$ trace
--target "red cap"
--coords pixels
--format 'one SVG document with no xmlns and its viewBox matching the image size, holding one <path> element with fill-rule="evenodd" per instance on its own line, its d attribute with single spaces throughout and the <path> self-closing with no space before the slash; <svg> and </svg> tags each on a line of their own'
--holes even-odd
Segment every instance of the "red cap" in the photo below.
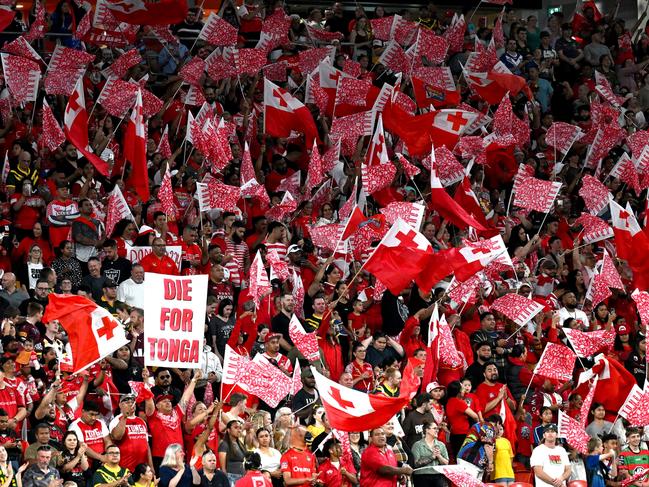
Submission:
<svg viewBox="0 0 649 487">
<path fill-rule="evenodd" d="M 174 397 L 173 395 L 169 394 L 161 394 L 155 397 L 155 403 L 158 403 L 165 400 L 173 401 Z"/>
<path fill-rule="evenodd" d="M 264 343 L 268 343 L 271 340 L 275 338 L 279 339 L 282 338 L 282 334 L 278 333 L 273 333 L 271 332 L 267 334 L 264 339 Z"/>
<path fill-rule="evenodd" d="M 618 335 L 629 335 L 630 333 L 629 327 L 628 326 L 623 324 L 618 327 L 617 330 L 616 329 Z"/>
</svg>

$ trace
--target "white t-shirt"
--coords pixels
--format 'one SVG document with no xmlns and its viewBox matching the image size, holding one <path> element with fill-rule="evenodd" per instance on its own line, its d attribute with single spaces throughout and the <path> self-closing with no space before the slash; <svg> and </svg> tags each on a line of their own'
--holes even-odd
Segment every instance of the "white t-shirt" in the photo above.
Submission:
<svg viewBox="0 0 649 487">
<path fill-rule="evenodd" d="M 531 468 L 538 466 L 542 467 L 543 471 L 552 478 L 557 478 L 563 475 L 566 466 L 570 466 L 569 456 L 563 447 L 557 446 L 550 448 L 544 444 L 542 444 L 533 449 L 530 461 Z M 536 487 L 553 487 L 553 485 L 543 481 L 537 476 L 535 476 L 536 482 Z"/>
<path fill-rule="evenodd" d="M 587 316 L 585 312 L 581 310 L 577 309 L 570 311 L 567 308 L 563 307 L 559 309 L 560 322 L 559 326 L 563 327 L 566 319 L 570 318 L 574 319 L 578 322 L 580 322 L 580 330 L 583 331 L 587 330 L 589 326 L 589 321 Z"/>
</svg>

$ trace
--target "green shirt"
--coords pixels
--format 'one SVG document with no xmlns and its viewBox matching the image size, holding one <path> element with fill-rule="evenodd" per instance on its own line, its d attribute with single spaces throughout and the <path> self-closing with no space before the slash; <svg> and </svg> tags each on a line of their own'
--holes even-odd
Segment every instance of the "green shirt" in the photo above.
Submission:
<svg viewBox="0 0 649 487">
<path fill-rule="evenodd" d="M 105 464 L 104 464 L 96 470 L 93 479 L 92 485 L 95 486 L 102 484 L 106 484 L 110 483 L 115 482 L 120 479 L 129 474 L 128 469 L 122 467 L 112 468 L 109 467 Z"/>
<path fill-rule="evenodd" d="M 422 439 L 413 444 L 411 451 L 414 458 L 414 466 L 415 470 L 414 475 L 421 474 L 439 474 L 439 472 L 432 467 L 440 465 L 439 460 L 433 456 L 433 452 L 424 439 Z M 441 456 L 448 460 L 449 456 L 446 446 L 440 440 L 434 440 L 434 446 L 440 449 Z"/>
</svg>

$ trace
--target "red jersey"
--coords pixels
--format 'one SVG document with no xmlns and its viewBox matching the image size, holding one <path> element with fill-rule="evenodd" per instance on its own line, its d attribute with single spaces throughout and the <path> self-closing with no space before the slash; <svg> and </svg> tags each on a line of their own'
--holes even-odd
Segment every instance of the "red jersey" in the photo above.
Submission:
<svg viewBox="0 0 649 487">
<path fill-rule="evenodd" d="M 341 467 L 345 467 L 349 473 L 353 474 L 357 473 L 353 465 L 354 464 L 344 465 L 341 460 L 337 466 L 332 463 L 330 459 L 326 459 L 318 468 L 319 475 L 318 479 L 323 482 L 326 487 L 345 487 L 350 485 L 349 481 L 344 477 L 340 471 Z"/>
<path fill-rule="evenodd" d="M 21 208 L 15 212 L 14 225 L 16 228 L 24 230 L 31 230 L 35 223 L 41 220 L 41 212 L 45 205 L 45 200 L 39 195 L 26 197 L 24 202 Z M 18 202 L 22 197 L 22 193 L 14 193 L 10 199 L 10 203 L 12 206 Z"/>
<path fill-rule="evenodd" d="M 489 385 L 483 382 L 476 389 L 475 393 L 483 407 L 486 408 L 487 404 L 496 398 L 501 388 L 505 386 L 504 384 L 500 383 Z M 492 409 L 487 411 L 483 411 L 483 415 L 485 418 L 493 414 L 500 414 L 500 402 Z M 515 401 L 508 388 L 506 397 L 513 401 Z"/>
<path fill-rule="evenodd" d="M 169 275 L 179 275 L 179 271 L 175 262 L 167 254 L 160 258 L 158 258 L 155 254 L 151 253 L 142 258 L 140 262 L 145 272 L 150 272 Z"/>
<path fill-rule="evenodd" d="M 245 476 L 235 482 L 235 487 L 272 487 L 272 482 L 261 473 L 254 471 L 248 471 Z"/>
<path fill-rule="evenodd" d="M 184 414 L 180 407 L 177 404 L 170 415 L 161 414 L 159 411 L 155 410 L 152 415 L 148 417 L 148 423 L 151 434 L 152 440 L 151 452 L 153 457 L 163 457 L 166 449 L 171 444 L 176 443 L 182 445 L 183 441 L 181 424 Z"/>
<path fill-rule="evenodd" d="M 350 364 L 348 364 L 345 370 L 351 374 L 354 381 L 366 372 L 370 374 L 370 378 L 361 380 L 354 385 L 354 389 L 366 392 L 368 392 L 374 389 L 374 374 L 372 365 L 367 362 L 363 362 L 360 366 L 357 361 L 353 360 Z"/>
<path fill-rule="evenodd" d="M 23 395 L 18 392 L 16 388 L 5 383 L 5 386 L 0 391 L 0 408 L 5 410 L 10 419 L 15 417 L 19 409 L 25 407 L 25 403 Z"/>
<path fill-rule="evenodd" d="M 361 458 L 361 466 L 360 487 L 396 487 L 397 475 L 380 475 L 377 471 L 380 467 L 385 465 L 395 467 L 397 467 L 397 461 L 391 447 L 387 446 L 382 450 L 373 445 L 369 445 L 364 451 Z"/>
<path fill-rule="evenodd" d="M 127 417 L 125 431 L 120 441 L 113 441 L 120 449 L 121 453 L 120 466 L 124 467 L 133 472 L 136 466 L 141 463 L 148 463 L 148 432 L 146 423 L 139 417 Z M 109 430 L 112 431 L 116 428 L 122 415 L 114 417 L 109 426 Z"/>
<path fill-rule="evenodd" d="M 80 442 L 84 442 L 89 448 L 98 454 L 103 455 L 105 448 L 104 438 L 108 437 L 109 433 L 106 424 L 100 419 L 96 420 L 92 426 L 85 423 L 79 418 L 69 425 L 68 431 L 75 431 Z"/>
<path fill-rule="evenodd" d="M 281 456 L 280 466 L 282 473 L 290 473 L 292 479 L 305 479 L 305 482 L 296 486 L 298 487 L 305 486 L 303 487 L 309 486 L 313 476 L 317 471 L 316 467 L 315 456 L 307 450 L 302 451 L 292 448 Z"/>
<path fill-rule="evenodd" d="M 198 273 L 198 268 L 190 265 L 190 262 L 195 261 L 199 262 L 198 266 L 200 266 L 200 262 L 202 258 L 202 253 L 201 249 L 199 245 L 195 243 L 187 245 L 183 240 L 181 243 L 182 256 L 181 257 L 182 261 L 186 262 L 185 267 L 182 271 L 182 275 L 194 275 Z"/>
</svg>

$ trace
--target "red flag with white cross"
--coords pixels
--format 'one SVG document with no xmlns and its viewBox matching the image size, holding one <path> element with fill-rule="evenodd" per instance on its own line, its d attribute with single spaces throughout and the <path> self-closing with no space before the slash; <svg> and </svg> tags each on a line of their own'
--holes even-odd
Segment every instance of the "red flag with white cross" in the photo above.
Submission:
<svg viewBox="0 0 649 487">
<path fill-rule="evenodd" d="M 68 334 L 73 360 L 73 373 L 79 372 L 89 367 L 128 343 L 124 328 L 108 311 L 83 296 L 51 294 L 49 300 L 43 320 L 46 323 L 57 319 Z"/>
</svg>

